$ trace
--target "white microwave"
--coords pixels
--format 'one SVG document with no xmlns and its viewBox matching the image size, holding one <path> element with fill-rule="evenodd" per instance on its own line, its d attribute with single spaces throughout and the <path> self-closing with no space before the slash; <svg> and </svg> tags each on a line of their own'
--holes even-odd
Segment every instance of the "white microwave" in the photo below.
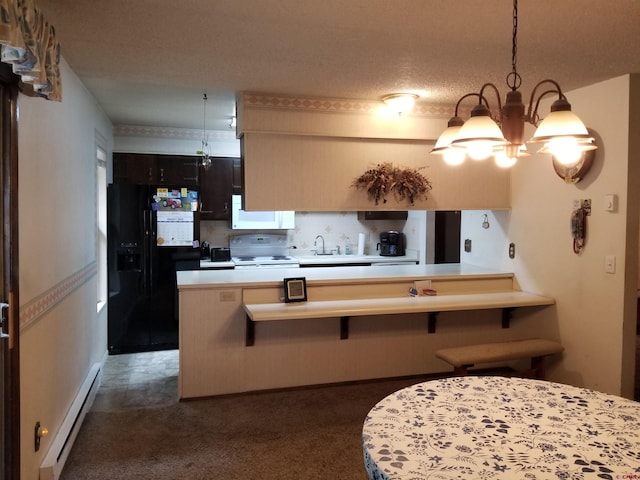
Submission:
<svg viewBox="0 0 640 480">
<path fill-rule="evenodd" d="M 232 203 L 231 228 L 235 230 L 291 229 L 295 228 L 295 211 L 246 211 L 242 209 L 242 195 L 232 195 Z"/>
</svg>

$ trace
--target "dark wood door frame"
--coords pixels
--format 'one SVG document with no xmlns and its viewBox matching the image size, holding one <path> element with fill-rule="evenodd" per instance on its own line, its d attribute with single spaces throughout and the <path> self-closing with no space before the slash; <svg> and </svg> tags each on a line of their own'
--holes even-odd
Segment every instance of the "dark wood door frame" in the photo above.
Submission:
<svg viewBox="0 0 640 480">
<path fill-rule="evenodd" d="M 18 78 L 13 74 L 10 65 L 0 63 L 0 83 L 1 149 L 0 147 L 3 192 L 2 199 L 2 249 L 3 261 L 1 302 L 10 304 L 5 317 L 6 329 L 10 337 L 2 340 L 7 348 L 3 348 L 3 359 L 4 393 L 3 397 L 4 422 L 3 443 L 5 447 L 4 452 L 3 478 L 10 480 L 20 480 L 20 420 L 19 343 L 18 238 Z"/>
</svg>

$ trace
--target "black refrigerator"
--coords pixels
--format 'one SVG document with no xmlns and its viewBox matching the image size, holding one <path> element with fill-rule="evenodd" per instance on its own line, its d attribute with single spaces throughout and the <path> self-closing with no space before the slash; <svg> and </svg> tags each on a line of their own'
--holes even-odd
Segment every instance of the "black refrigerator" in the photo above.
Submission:
<svg viewBox="0 0 640 480">
<path fill-rule="evenodd" d="M 110 354 L 130 353 L 174 349 L 178 348 L 178 298 L 176 280 L 176 271 L 199 269 L 200 254 L 199 241 L 199 225 L 197 209 L 198 192 L 190 188 L 125 184 L 113 184 L 108 187 L 107 197 L 108 281 L 108 350 Z"/>
</svg>

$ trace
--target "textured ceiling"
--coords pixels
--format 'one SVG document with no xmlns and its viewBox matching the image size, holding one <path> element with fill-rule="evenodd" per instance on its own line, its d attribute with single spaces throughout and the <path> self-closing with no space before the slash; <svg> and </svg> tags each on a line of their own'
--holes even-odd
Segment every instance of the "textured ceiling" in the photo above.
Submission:
<svg viewBox="0 0 640 480">
<path fill-rule="evenodd" d="M 492 81 L 505 93 L 505 75 L 511 71 L 512 0 L 171 0 L 34 0 L 55 27 L 64 58 L 94 94 L 115 125 L 128 125 L 202 128 L 202 93 L 207 91 L 207 129 L 226 129 L 234 109 L 235 92 L 247 91 L 272 94 L 373 100 L 391 92 L 410 91 L 421 94 L 420 102 L 453 104 L 464 92 L 477 91 L 484 82 Z M 640 0 L 520 0 L 517 61 L 525 100 L 536 82 L 553 77 L 566 91 L 619 75 L 640 72 Z"/>
</svg>

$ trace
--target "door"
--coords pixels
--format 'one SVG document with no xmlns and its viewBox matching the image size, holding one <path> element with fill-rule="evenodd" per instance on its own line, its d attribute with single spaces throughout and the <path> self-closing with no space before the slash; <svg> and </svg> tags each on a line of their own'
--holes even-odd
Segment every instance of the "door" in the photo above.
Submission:
<svg viewBox="0 0 640 480">
<path fill-rule="evenodd" d="M 435 214 L 435 244 L 434 263 L 460 263 L 460 258 L 461 215 L 461 211 L 437 211 Z"/>
<path fill-rule="evenodd" d="M 0 64 L 0 155 L 0 179 L 3 188 L 2 203 L 0 210 L 0 223 L 2 231 L 0 238 L 0 278 L 0 302 L 4 305 L 0 309 L 2 328 L 0 336 L 0 354 L 2 358 L 2 372 L 0 376 L 0 390 L 2 397 L 0 416 L 0 457 L 1 477 L 8 480 L 18 480 L 20 476 L 20 461 L 19 456 L 20 440 L 19 435 L 20 417 L 19 376 L 19 330 L 18 264 L 18 195 L 17 172 L 18 168 L 17 135 L 17 78 L 11 72 L 11 67 L 6 64 Z"/>
</svg>

